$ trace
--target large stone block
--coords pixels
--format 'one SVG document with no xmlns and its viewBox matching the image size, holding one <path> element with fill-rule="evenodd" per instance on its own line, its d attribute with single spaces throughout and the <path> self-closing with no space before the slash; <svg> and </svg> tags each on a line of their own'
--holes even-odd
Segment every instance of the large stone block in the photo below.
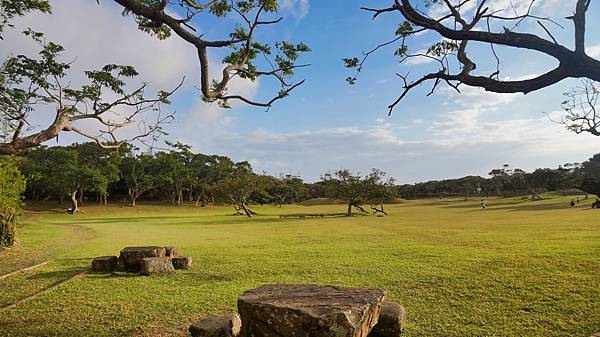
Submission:
<svg viewBox="0 0 600 337">
<path fill-rule="evenodd" d="M 190 257 L 173 257 L 172 260 L 173 265 L 176 270 L 183 269 L 191 269 L 192 267 L 192 258 Z"/>
<path fill-rule="evenodd" d="M 160 257 L 164 257 L 166 252 L 165 247 L 151 246 L 147 246 L 145 247 L 127 247 L 121 250 L 119 258 L 125 269 L 131 271 L 140 271 L 140 263 L 143 258 Z"/>
<path fill-rule="evenodd" d="M 378 289 L 344 288 L 328 286 L 306 285 L 267 285 L 245 292 L 238 300 L 238 308 L 242 322 L 241 337 L 366 337 L 376 324 L 379 316 L 381 306 L 386 296 L 386 292 Z"/>
<path fill-rule="evenodd" d="M 158 275 L 169 274 L 175 271 L 171 259 L 168 257 L 152 257 L 146 258 L 141 259 L 140 267 L 140 271 L 142 275 L 147 275 L 145 276 L 154 275 Z"/>
<path fill-rule="evenodd" d="M 100 257 L 97 257 L 92 260 L 92 271 L 95 272 L 112 272 L 116 270 L 117 268 L 118 260 L 116 256 L 104 256 Z"/>
<path fill-rule="evenodd" d="M 368 337 L 400 337 L 404 326 L 406 315 L 404 307 L 395 302 L 387 301 L 383 303 L 379 316 L 378 322 L 372 330 Z"/>
<path fill-rule="evenodd" d="M 228 314 L 228 315 L 209 317 L 192 324 L 189 329 L 192 337 L 235 337 L 239 336 L 241 325 L 241 320 L 239 314 Z"/>
</svg>

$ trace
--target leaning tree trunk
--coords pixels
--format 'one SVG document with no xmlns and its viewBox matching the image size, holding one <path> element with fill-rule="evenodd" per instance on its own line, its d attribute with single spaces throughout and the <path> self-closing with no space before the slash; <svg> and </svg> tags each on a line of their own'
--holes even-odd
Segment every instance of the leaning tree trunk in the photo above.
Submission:
<svg viewBox="0 0 600 337">
<path fill-rule="evenodd" d="M 347 216 L 352 216 L 352 210 L 353 200 L 350 200 L 347 207 Z"/>
<path fill-rule="evenodd" d="M 77 197 L 77 192 L 79 191 L 75 190 L 77 191 L 73 191 L 70 196 L 71 202 L 71 209 L 69 209 L 69 213 L 74 214 L 78 213 L 80 212 L 79 205 Z"/>
<path fill-rule="evenodd" d="M 244 211 L 246 215 L 250 218 L 254 215 L 256 215 L 256 212 L 252 211 L 243 201 L 240 205 L 240 206 Z"/>
<path fill-rule="evenodd" d="M 379 206 L 379 208 L 377 208 L 377 205 L 371 205 L 371 209 L 373 210 L 373 214 L 382 213 L 385 215 L 390 215 L 384 210 L 384 206 L 383 203 L 380 203 Z"/>
<path fill-rule="evenodd" d="M 361 212 L 364 213 L 368 213 L 361 205 L 355 204 L 356 205 L 352 205 L 356 208 Z"/>
</svg>

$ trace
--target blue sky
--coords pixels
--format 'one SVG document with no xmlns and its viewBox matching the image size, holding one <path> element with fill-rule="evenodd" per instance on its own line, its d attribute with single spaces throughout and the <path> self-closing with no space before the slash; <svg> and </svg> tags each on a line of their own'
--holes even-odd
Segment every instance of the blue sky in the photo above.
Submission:
<svg viewBox="0 0 600 337">
<path fill-rule="evenodd" d="M 433 63 L 399 64 L 390 47 L 371 57 L 356 86 L 349 86 L 344 79 L 352 73 L 343 67 L 341 58 L 355 56 L 392 37 L 395 29 L 402 20 L 400 14 L 389 14 L 372 21 L 370 14 L 360 10 L 361 6 L 384 7 L 392 1 L 340 0 L 283 0 L 281 13 L 285 19 L 281 24 L 261 31 L 260 38 L 266 41 L 288 40 L 307 43 L 313 51 L 300 60 L 313 66 L 297 71 L 297 79 L 306 79 L 306 83 L 268 111 L 235 103 L 233 109 L 225 110 L 203 103 L 194 87 L 198 79 L 198 65 L 192 48 L 176 38 L 161 42 L 137 31 L 131 19 L 121 17 L 119 8 L 110 1 L 102 0 L 100 7 L 92 0 L 50 0 L 55 9 L 55 15 L 32 15 L 18 21 L 19 29 L 27 26 L 47 32 L 49 39 L 63 44 L 67 50 L 67 58 L 76 58 L 73 68 L 74 72 L 111 62 L 135 65 L 144 79 L 157 88 L 173 87 L 185 74 L 187 85 L 174 97 L 177 121 L 168 127 L 170 140 L 180 140 L 193 145 L 196 151 L 228 155 L 237 160 L 249 160 L 257 170 L 274 174 L 285 173 L 300 174 L 308 180 L 315 180 L 324 172 L 345 167 L 365 173 L 376 166 L 403 182 L 456 177 L 472 174 L 486 175 L 490 170 L 505 163 L 528 170 L 541 166 L 555 167 L 566 162 L 582 161 L 600 151 L 600 137 L 570 134 L 548 120 L 543 113 L 560 111 L 561 93 L 578 82 L 573 80 L 527 95 L 498 95 L 463 87 L 463 94 L 457 95 L 442 87 L 432 97 L 424 97 L 430 86 L 417 89 L 388 118 L 386 106 L 399 95 L 402 82 L 395 76 L 395 72 L 417 74 L 438 70 Z M 540 74 L 554 65 L 553 60 L 537 53 L 498 48 L 503 60 L 501 77 L 512 78 Z M 537 14 L 557 18 L 566 29 L 552 28 L 559 41 L 571 46 L 572 25 L 562 18 L 573 10 L 575 0 L 537 0 Z M 260 100 L 279 90 L 274 83 L 262 80 L 256 83 L 234 83 L 230 90 Z M 207 20 L 202 27 L 207 38 L 221 38 L 236 23 L 233 18 L 222 20 Z M 469 51 L 482 73 L 489 74 L 495 69 L 488 47 L 479 45 Z M 0 54 L 32 52 L 35 48 L 14 34 L 8 34 Z M 589 19 L 587 44 L 594 57 L 600 57 L 600 23 Z M 424 49 L 441 37 L 430 33 L 417 36 L 409 45 L 413 51 Z M 542 35 L 541 29 L 534 23 L 521 28 Z M 600 3 L 592 2 L 589 17 L 600 12 Z M 491 0 L 493 6 L 503 8 L 509 1 Z M 218 60 L 224 51 L 211 53 L 211 60 Z M 67 134 L 60 142 L 80 140 Z M 526 6 L 526 0 L 512 0 L 518 6 Z M 45 116 L 39 116 L 40 126 Z"/>
</svg>

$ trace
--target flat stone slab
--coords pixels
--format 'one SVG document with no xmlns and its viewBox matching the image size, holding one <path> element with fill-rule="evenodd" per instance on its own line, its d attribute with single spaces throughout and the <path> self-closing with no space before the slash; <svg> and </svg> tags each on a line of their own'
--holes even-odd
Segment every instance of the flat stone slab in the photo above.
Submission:
<svg viewBox="0 0 600 337">
<path fill-rule="evenodd" d="M 164 257 L 166 253 L 165 247 L 153 246 L 146 246 L 144 247 L 127 247 L 121 250 L 120 254 L 119 259 L 123 265 L 126 270 L 139 271 L 141 266 L 140 265 L 142 258 L 159 257 Z"/>
<path fill-rule="evenodd" d="M 112 272 L 116 270 L 118 265 L 118 260 L 116 256 L 104 256 L 100 257 L 97 257 L 93 259 L 91 264 L 92 266 L 92 271 L 95 272 Z"/>
<path fill-rule="evenodd" d="M 401 337 L 406 317 L 406 313 L 404 307 L 395 302 L 387 301 L 383 303 L 380 313 L 378 322 L 372 330 L 368 337 Z"/>
<path fill-rule="evenodd" d="M 173 273 L 175 270 L 172 263 L 171 258 L 167 257 L 151 257 L 149 258 L 145 258 L 141 259 L 140 266 L 140 273 L 147 276 L 154 275 L 161 275 Z"/>
<path fill-rule="evenodd" d="M 239 314 L 230 314 L 228 315 L 209 317 L 195 323 L 190 326 L 189 331 L 193 337 L 238 337 L 241 329 L 241 320 Z"/>
<path fill-rule="evenodd" d="M 243 323 L 240 337 L 367 337 L 371 329 L 377 324 L 381 306 L 387 294 L 384 290 L 361 288 L 344 288 L 329 286 L 307 285 L 266 285 L 247 291 L 238 299 L 238 309 Z"/>
<path fill-rule="evenodd" d="M 176 257 L 172 258 L 172 263 L 173 265 L 176 270 L 185 269 L 191 269 L 192 267 L 192 258 L 190 257 Z"/>
</svg>

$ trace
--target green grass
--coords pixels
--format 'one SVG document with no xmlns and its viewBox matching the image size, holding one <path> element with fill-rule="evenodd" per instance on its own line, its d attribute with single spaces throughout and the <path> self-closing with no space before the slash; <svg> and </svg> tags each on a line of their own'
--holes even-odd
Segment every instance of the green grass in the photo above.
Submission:
<svg viewBox="0 0 600 337">
<path fill-rule="evenodd" d="M 29 296 L 85 270 L 94 256 L 117 254 L 122 247 L 130 245 L 175 245 L 180 253 L 194 257 L 194 269 L 165 277 L 135 277 L 86 274 L 8 310 L 0 310 L 0 336 L 184 336 L 188 325 L 196 319 L 235 308 L 237 297 L 245 290 L 266 283 L 310 283 L 383 288 L 389 291 L 389 298 L 405 305 L 408 314 L 407 337 L 464 336 L 588 336 L 600 331 L 600 211 L 590 209 L 588 200 L 574 208 L 568 207 L 569 198 L 556 197 L 537 202 L 515 199 L 488 200 L 488 211 L 480 212 L 477 201 L 443 200 L 409 201 L 386 206 L 390 216 L 383 218 L 372 216 L 279 219 L 280 214 L 314 214 L 343 212 L 346 206 L 319 202 L 312 206 L 255 207 L 260 216 L 250 219 L 231 215 L 233 210 L 223 207 L 202 208 L 142 205 L 133 209 L 122 206 L 86 206 L 83 214 L 74 216 L 53 212 L 39 205 L 25 217 L 19 231 L 22 248 L 0 255 L 0 274 L 47 260 L 53 260 L 47 266 L 0 281 L 0 307 Z"/>
</svg>

